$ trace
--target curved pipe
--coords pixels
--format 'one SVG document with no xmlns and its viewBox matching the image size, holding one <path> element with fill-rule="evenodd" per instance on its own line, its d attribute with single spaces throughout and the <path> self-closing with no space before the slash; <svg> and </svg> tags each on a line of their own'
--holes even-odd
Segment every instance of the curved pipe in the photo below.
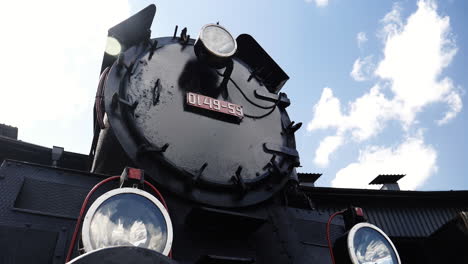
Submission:
<svg viewBox="0 0 468 264">
<path fill-rule="evenodd" d="M 96 184 L 88 193 L 86 197 L 83 202 L 75 228 L 70 244 L 65 262 L 69 262 L 75 246 L 77 235 L 78 235 L 82 219 L 83 219 L 83 215 L 87 206 L 87 202 L 88 203 L 91 196 L 98 188 L 104 184 L 113 180 L 121 179 L 120 178 L 120 176 L 114 176 L 107 178 Z"/>
<path fill-rule="evenodd" d="M 335 260 L 333 251 L 333 247 L 331 242 L 330 233 L 330 226 L 333 219 L 336 216 L 343 213 L 345 211 L 343 210 L 344 211 L 340 211 L 333 213 L 329 218 L 326 227 L 326 235 L 329 249 L 330 253 L 331 261 L 332 259 L 332 264 L 335 264 Z"/>
<path fill-rule="evenodd" d="M 104 97 L 104 87 L 105 81 L 110 70 L 110 67 L 107 67 L 102 73 L 100 77 L 96 94 L 95 99 L 95 104 L 96 116 L 97 122 L 100 128 L 100 129 L 104 129 L 105 125 L 103 120 L 104 116 L 104 112 L 102 108 L 102 101 Z"/>
</svg>

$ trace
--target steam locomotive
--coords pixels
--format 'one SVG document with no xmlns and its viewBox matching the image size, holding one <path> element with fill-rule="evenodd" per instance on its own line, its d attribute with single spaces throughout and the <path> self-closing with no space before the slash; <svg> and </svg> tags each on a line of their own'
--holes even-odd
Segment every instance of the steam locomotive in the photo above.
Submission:
<svg viewBox="0 0 468 264">
<path fill-rule="evenodd" d="M 468 191 L 413 192 L 399 190 L 397 181 L 405 175 L 380 175 L 371 183 L 383 185 L 382 190 L 336 189 L 313 186 L 320 174 L 296 172 L 300 162 L 294 134 L 302 125 L 291 120 L 286 111 L 291 102 L 285 93 L 279 92 L 289 77 L 251 35 L 243 34 L 235 38 L 223 27 L 217 24 L 206 24 L 194 41 L 184 27 L 179 34 L 177 25 L 173 36 L 151 39 L 150 29 L 157 7 L 151 5 L 109 30 L 108 43 L 103 59 L 94 110 L 94 136 L 89 156 L 71 153 L 57 147 L 50 149 L 16 140 L 9 127 L 0 137 L 0 230 L 0 263 L 196 263 L 200 264 L 295 263 L 468 263 Z"/>
</svg>

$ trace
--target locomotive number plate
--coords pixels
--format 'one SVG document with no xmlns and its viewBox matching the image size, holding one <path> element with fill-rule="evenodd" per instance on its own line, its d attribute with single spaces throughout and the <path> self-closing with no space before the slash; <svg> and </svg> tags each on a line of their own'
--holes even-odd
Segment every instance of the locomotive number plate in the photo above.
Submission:
<svg viewBox="0 0 468 264">
<path fill-rule="evenodd" d="M 214 111 L 234 116 L 242 119 L 244 115 L 242 106 L 228 102 L 216 99 L 202 95 L 190 92 L 187 92 L 187 104 L 191 106 Z"/>
</svg>

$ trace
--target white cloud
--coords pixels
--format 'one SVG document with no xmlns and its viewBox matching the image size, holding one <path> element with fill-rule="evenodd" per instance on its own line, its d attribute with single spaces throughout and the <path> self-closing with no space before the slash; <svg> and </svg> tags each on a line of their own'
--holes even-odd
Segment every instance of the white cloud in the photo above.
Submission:
<svg viewBox="0 0 468 264">
<path fill-rule="evenodd" d="M 353 65 L 352 71 L 351 71 L 350 75 L 354 80 L 359 81 L 364 81 L 370 78 L 373 74 L 374 68 L 375 70 L 375 65 L 373 64 L 372 59 L 373 58 L 371 55 L 362 59 L 360 58 L 356 59 L 356 60 Z"/>
<path fill-rule="evenodd" d="M 400 31 L 390 32 L 387 38 L 384 50 L 384 58 L 377 67 L 376 75 L 383 79 L 391 81 L 391 89 L 395 96 L 394 100 L 401 102 L 400 118 L 408 125 L 412 123 L 415 117 L 415 113 L 420 112 L 426 105 L 436 102 L 446 102 L 448 96 L 453 97 L 458 94 L 451 80 L 447 77 L 440 79 L 441 72 L 452 60 L 457 50 L 451 37 L 449 17 L 441 17 L 437 14 L 435 4 L 424 1 L 420 1 L 416 12 L 408 18 L 406 25 Z"/>
<path fill-rule="evenodd" d="M 342 114 L 340 104 L 340 100 L 333 95 L 333 91 L 329 88 L 324 88 L 320 101 L 314 107 L 314 118 L 307 124 L 307 130 L 312 131 L 320 129 L 336 129 L 336 135 L 342 135 L 347 132 L 351 134 L 353 139 L 357 141 L 362 141 L 370 138 L 382 130 L 387 120 L 395 117 L 395 108 L 392 101 L 388 100 L 380 90 L 380 86 L 376 85 L 368 92 L 354 101 L 348 104 L 348 114 Z"/>
<path fill-rule="evenodd" d="M 395 34 L 399 32 L 403 26 L 403 21 L 401 17 L 401 9 L 402 9 L 399 3 L 394 3 L 392 10 L 384 16 L 384 17 L 381 21 L 383 24 L 382 31 L 380 32 L 381 36 L 384 40 L 385 42 L 385 38 L 390 35 Z"/>
<path fill-rule="evenodd" d="M 314 106 L 313 119 L 307 124 L 307 130 L 312 131 L 320 129 L 335 129 L 335 136 L 350 138 L 358 142 L 362 142 L 377 135 L 385 128 L 387 121 L 392 120 L 400 121 L 403 128 L 407 130 L 416 124 L 416 115 L 425 109 L 428 105 L 436 103 L 444 103 L 448 105 L 449 109 L 437 123 L 444 124 L 455 117 L 462 108 L 461 96 L 450 78 L 441 76 L 443 69 L 449 65 L 457 51 L 456 47 L 451 35 L 449 18 L 438 16 L 435 3 L 424 1 L 419 1 L 417 11 L 410 16 L 405 23 L 401 20 L 400 6 L 395 5 L 392 11 L 387 14 L 382 21 L 383 25 L 382 36 L 384 40 L 384 58 L 380 61 L 374 74 L 379 79 L 377 84 L 361 96 L 350 102 L 342 110 L 340 99 L 334 96 L 331 88 L 324 88 L 320 101 Z M 316 152 L 315 161 L 323 165 L 328 164 L 328 157 L 338 149 L 339 143 L 331 146 L 322 141 Z M 362 71 L 367 57 L 356 61 L 351 74 L 356 80 L 363 80 L 366 76 Z M 381 91 L 389 88 L 389 98 Z M 368 150 L 363 153 L 375 153 Z M 326 137 L 324 141 L 330 139 Z"/>
<path fill-rule="evenodd" d="M 395 116 L 395 106 L 392 101 L 388 100 L 382 92 L 380 91 L 381 87 L 377 85 L 372 87 L 370 91 L 354 101 L 355 102 L 350 103 L 350 110 L 345 125 L 352 133 L 353 138 L 358 141 L 364 141 L 374 136 L 384 128 L 385 122 Z"/>
<path fill-rule="evenodd" d="M 457 115 L 462 109 L 462 101 L 460 95 L 456 92 L 452 91 L 450 94 L 445 97 L 445 101 L 448 105 L 450 110 L 448 111 L 442 119 L 435 121 L 439 125 L 443 125 L 447 123 Z"/>
<path fill-rule="evenodd" d="M 343 137 L 339 136 L 328 136 L 320 142 L 320 144 L 316 151 L 315 156 L 314 163 L 320 167 L 324 167 L 328 166 L 329 162 L 329 158 L 330 154 L 334 152 L 339 146 L 343 144 Z"/>
<path fill-rule="evenodd" d="M 356 37 L 358 47 L 360 47 L 361 48 L 364 43 L 367 42 L 368 39 L 365 32 L 359 32 Z"/>
<path fill-rule="evenodd" d="M 343 115 L 342 117 L 341 111 L 340 102 L 338 98 L 334 97 L 333 92 L 330 88 L 327 87 L 323 89 L 321 97 L 318 103 L 314 107 L 314 117 L 312 121 L 308 123 L 307 128 L 308 131 L 311 131 L 319 129 L 326 129 L 332 127 L 338 127 L 342 122 Z"/>
<path fill-rule="evenodd" d="M 304 0 L 307 2 L 312 2 L 314 1 L 317 6 L 320 7 L 324 7 L 328 5 L 329 1 L 330 0 Z"/>
<path fill-rule="evenodd" d="M 408 18 L 406 22 L 401 19 L 400 6 L 395 5 L 392 11 L 386 15 L 382 21 L 383 25 L 381 36 L 384 41 L 384 57 L 379 63 L 374 74 L 381 80 L 363 95 L 348 103 L 346 108 L 341 109 L 341 103 L 330 88 L 325 88 L 319 101 L 314 107 L 314 116 L 306 128 L 310 131 L 321 129 L 335 129 L 335 135 L 325 137 L 317 148 L 314 162 L 320 166 L 328 166 L 330 155 L 342 145 L 347 136 L 358 142 L 362 142 L 380 133 L 385 127 L 388 120 L 399 120 L 405 130 L 417 124 L 415 116 L 429 105 L 436 103 L 445 103 L 449 110 L 436 122 L 440 125 L 447 123 L 461 111 L 463 106 L 459 89 L 456 89 L 451 79 L 442 75 L 443 69 L 450 64 L 457 50 L 451 34 L 449 17 L 440 17 L 433 2 L 419 1 L 417 11 Z M 425 145 L 422 136 L 408 138 L 399 146 L 392 148 L 375 146 L 366 148 L 361 151 L 357 162 L 353 163 L 338 171 L 332 185 L 336 187 L 350 187 L 363 188 L 368 187 L 368 183 L 379 174 L 404 173 L 408 175 L 400 181 L 403 189 L 414 189 L 422 185 L 425 180 L 437 171 L 437 152 L 430 146 Z M 365 80 L 372 72 L 371 56 L 359 58 L 355 61 L 351 75 L 356 81 Z M 381 90 L 389 87 L 391 97 L 386 97 Z"/>
<path fill-rule="evenodd" d="M 2 102 L 0 106 L 0 122 L 20 127 L 20 139 L 46 145 L 64 144 L 60 142 L 53 142 L 54 134 L 65 123 L 69 124 L 60 133 L 70 135 L 80 130 L 89 137 L 92 129 L 83 132 L 83 124 L 74 123 L 73 127 L 69 127 L 70 120 L 88 120 L 87 126 L 91 128 L 92 107 L 107 34 L 107 29 L 129 16 L 129 7 L 127 1 L 121 0 L 93 1 L 89 0 L 72 2 L 55 0 L 57 1 L 7 1 L 0 3 L 0 28 L 4 41 L 0 44 L 3 51 L 0 69 L 4 77 L 2 83 Z M 49 141 L 45 142 L 46 135 L 36 139 L 39 130 L 51 136 Z M 90 145 L 75 147 L 81 151 L 86 151 Z M 67 145 L 74 144 L 68 139 Z"/>
<path fill-rule="evenodd" d="M 369 147 L 361 151 L 357 162 L 350 164 L 337 172 L 336 177 L 332 182 L 332 187 L 359 188 L 378 188 L 381 186 L 369 186 L 368 184 L 376 177 L 380 174 L 407 174 L 404 178 L 399 181 L 400 189 L 409 190 L 414 190 L 423 184 L 426 179 L 427 179 L 438 170 L 437 165 L 437 153 L 433 147 L 429 145 L 425 145 L 422 136 L 408 138 L 401 144 L 393 148 L 387 148 L 376 146 Z"/>
</svg>

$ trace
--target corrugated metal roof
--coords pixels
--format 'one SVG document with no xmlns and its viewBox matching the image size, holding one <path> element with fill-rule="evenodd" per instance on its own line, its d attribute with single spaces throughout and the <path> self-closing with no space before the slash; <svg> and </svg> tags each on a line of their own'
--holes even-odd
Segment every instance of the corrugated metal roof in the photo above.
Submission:
<svg viewBox="0 0 468 264">
<path fill-rule="evenodd" d="M 390 236 L 412 238 L 427 237 L 447 222 L 455 217 L 459 212 L 468 211 L 468 191 L 447 191 L 429 192 L 407 191 L 388 191 L 345 189 L 321 188 L 308 188 L 307 193 L 312 202 L 316 205 L 316 209 L 329 215 L 337 211 L 353 206 L 362 207 L 366 216 L 368 217 L 369 222 L 379 227 Z"/>
<path fill-rule="evenodd" d="M 426 237 L 428 236 L 447 222 L 456 216 L 457 213 L 461 211 L 467 210 L 467 208 L 384 208 L 365 208 L 365 213 L 368 218 L 369 222 L 378 226 L 390 236 L 405 237 Z"/>
</svg>

